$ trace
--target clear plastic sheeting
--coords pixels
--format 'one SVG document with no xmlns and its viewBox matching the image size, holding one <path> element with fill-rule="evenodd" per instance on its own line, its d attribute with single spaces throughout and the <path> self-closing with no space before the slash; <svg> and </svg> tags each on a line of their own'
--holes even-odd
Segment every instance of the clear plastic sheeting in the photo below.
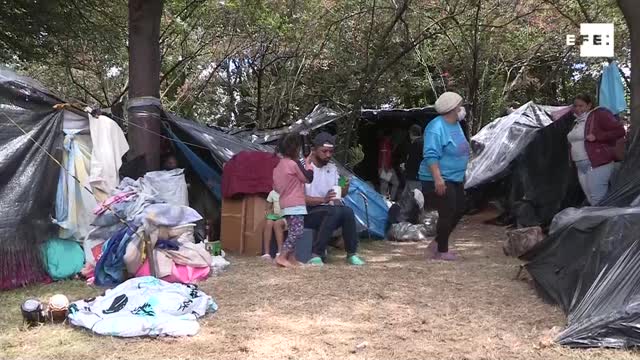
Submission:
<svg viewBox="0 0 640 360">
<path fill-rule="evenodd" d="M 306 135 L 311 131 L 326 125 L 335 121 L 342 116 L 342 114 L 324 106 L 317 105 L 311 113 L 307 115 L 304 119 L 300 119 L 290 125 L 273 129 L 257 130 L 242 130 L 231 132 L 236 136 L 247 141 L 258 144 L 273 144 L 283 136 L 292 132 L 297 132 Z"/>
<path fill-rule="evenodd" d="M 548 126 L 553 122 L 550 112 L 560 108 L 540 106 L 532 102 L 528 102 L 509 115 L 497 119 L 487 125 L 471 138 L 472 158 L 467 169 L 465 188 L 469 189 L 495 180 L 501 176 L 511 163 L 523 150 L 529 143 L 538 129 Z"/>
<path fill-rule="evenodd" d="M 485 138 L 482 143 L 472 140 L 472 145 L 475 149 L 476 156 L 471 162 L 467 175 L 474 177 L 483 166 L 489 171 L 476 178 L 475 187 L 469 190 L 470 181 L 466 185 L 467 189 L 480 204 L 494 196 L 499 200 L 504 211 L 499 217 L 501 223 L 524 227 L 540 226 L 545 229 L 551 222 L 555 214 L 566 208 L 580 206 L 584 200 L 584 195 L 578 181 L 576 170 L 570 159 L 567 135 L 573 126 L 573 116 L 563 108 L 544 107 L 529 103 L 523 108 L 518 109 L 519 117 L 510 127 L 498 128 L 493 124 L 488 125 L 485 129 L 493 127 L 495 139 Z M 547 126 L 535 128 L 536 124 L 532 119 L 536 116 L 544 118 L 538 122 Z M 502 141 L 511 142 L 504 151 L 499 148 Z M 552 122 L 547 114 L 557 120 Z M 506 163 L 500 165 L 501 160 Z"/>
<path fill-rule="evenodd" d="M 438 218 L 437 211 L 423 212 L 419 217 L 419 221 L 416 225 L 408 222 L 401 222 L 390 225 L 388 235 L 389 241 L 406 242 L 426 241 L 436 235 L 436 226 Z"/>
<path fill-rule="evenodd" d="M 424 228 L 425 234 L 429 237 L 435 236 L 437 232 L 436 229 L 438 219 L 438 215 L 437 211 L 430 211 L 428 212 L 424 212 L 420 217 L 420 223 Z"/>
<path fill-rule="evenodd" d="M 403 242 L 407 242 L 426 241 L 429 236 L 425 228 L 422 224 L 413 224 L 406 222 L 402 222 L 395 224 L 391 225 L 389 232 L 388 238 L 390 241 Z"/>
</svg>

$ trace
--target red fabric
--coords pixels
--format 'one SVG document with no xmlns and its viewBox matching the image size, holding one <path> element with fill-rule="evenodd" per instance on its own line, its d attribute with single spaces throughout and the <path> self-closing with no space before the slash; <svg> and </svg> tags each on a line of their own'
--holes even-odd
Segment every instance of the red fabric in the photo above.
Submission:
<svg viewBox="0 0 640 360">
<path fill-rule="evenodd" d="M 276 154 L 264 152 L 248 151 L 243 151 L 232 157 L 225 165 L 223 169 L 222 180 L 222 197 L 229 198 L 240 195 L 267 194 L 273 190 L 273 171 L 280 159 Z"/>
<path fill-rule="evenodd" d="M 392 168 L 392 143 L 390 137 L 385 137 L 379 140 L 378 169 L 387 169 L 387 170 Z"/>
<path fill-rule="evenodd" d="M 589 135 L 594 135 L 596 139 L 594 142 L 585 141 L 585 146 L 587 154 L 593 168 L 598 167 L 609 163 L 615 161 L 615 148 L 617 140 L 625 136 L 625 130 L 623 125 L 620 121 L 616 120 L 612 113 L 606 109 L 602 108 L 597 108 L 590 113 L 586 121 L 585 128 L 585 138 Z"/>
</svg>

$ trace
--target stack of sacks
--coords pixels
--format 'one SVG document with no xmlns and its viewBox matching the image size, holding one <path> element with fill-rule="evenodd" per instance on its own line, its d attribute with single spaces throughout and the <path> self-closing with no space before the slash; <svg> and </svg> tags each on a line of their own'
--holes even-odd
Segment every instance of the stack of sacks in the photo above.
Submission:
<svg viewBox="0 0 640 360">
<path fill-rule="evenodd" d="M 211 257 L 202 245 L 195 245 L 193 234 L 194 223 L 203 219 L 196 211 L 188 207 L 187 187 L 182 168 L 170 171 L 151 172 L 136 181 L 126 177 L 107 200 L 98 205 L 94 212 L 97 216 L 93 223 L 94 228 L 84 240 L 86 263 L 83 274 L 98 286 L 109 286 L 116 285 L 124 281 L 126 277 L 125 269 L 131 275 L 139 273 L 147 260 L 143 239 L 149 238 L 154 249 L 154 255 L 157 263 L 158 277 L 171 281 L 190 282 L 207 277 L 211 263 Z"/>
</svg>

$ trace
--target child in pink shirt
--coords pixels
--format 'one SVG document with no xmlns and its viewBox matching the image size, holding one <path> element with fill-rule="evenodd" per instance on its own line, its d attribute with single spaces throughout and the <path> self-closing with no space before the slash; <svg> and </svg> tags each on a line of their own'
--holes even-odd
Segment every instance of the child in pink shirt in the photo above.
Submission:
<svg viewBox="0 0 640 360">
<path fill-rule="evenodd" d="M 300 154 L 302 144 L 300 135 L 295 133 L 290 133 L 283 138 L 279 145 L 279 150 L 283 157 L 274 170 L 273 174 L 274 190 L 280 194 L 280 206 L 282 210 L 282 215 L 286 218 L 288 229 L 288 235 L 282 247 L 282 250 L 275 260 L 277 265 L 287 267 L 298 265 L 295 255 L 295 244 L 302 237 L 304 229 L 304 217 L 307 213 L 305 197 L 304 183 L 310 183 L 313 179 L 313 171 L 310 167 L 310 163 L 306 165 Z"/>
</svg>

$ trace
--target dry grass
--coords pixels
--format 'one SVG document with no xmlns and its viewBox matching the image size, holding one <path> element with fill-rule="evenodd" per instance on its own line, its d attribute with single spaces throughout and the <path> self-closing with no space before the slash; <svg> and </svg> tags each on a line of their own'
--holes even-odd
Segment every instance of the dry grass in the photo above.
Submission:
<svg viewBox="0 0 640 360">
<path fill-rule="evenodd" d="M 79 282 L 67 282 L 0 293 L 5 310 L 0 313 L 0 358 L 37 359 L 361 359 L 636 359 L 634 352 L 595 350 L 574 350 L 546 344 L 552 328 L 564 325 L 564 317 L 558 308 L 541 303 L 527 282 L 514 280 L 518 262 L 501 254 L 504 229 L 480 225 L 479 217 L 466 220 L 456 233 L 456 247 L 465 259 L 458 263 L 443 263 L 423 260 L 424 244 L 395 244 L 379 242 L 364 245 L 362 253 L 369 263 L 364 269 L 345 266 L 338 251 L 331 266 L 290 270 L 277 269 L 257 259 L 232 258 L 232 268 L 223 275 L 208 280 L 201 288 L 214 296 L 220 306 L 220 312 L 201 320 L 201 333 L 192 338 L 170 339 L 123 339 L 94 336 L 88 332 L 62 325 L 48 325 L 28 330 L 22 329 L 19 305 L 26 296 L 45 298 L 60 291 L 75 299 L 100 293 Z"/>
</svg>

